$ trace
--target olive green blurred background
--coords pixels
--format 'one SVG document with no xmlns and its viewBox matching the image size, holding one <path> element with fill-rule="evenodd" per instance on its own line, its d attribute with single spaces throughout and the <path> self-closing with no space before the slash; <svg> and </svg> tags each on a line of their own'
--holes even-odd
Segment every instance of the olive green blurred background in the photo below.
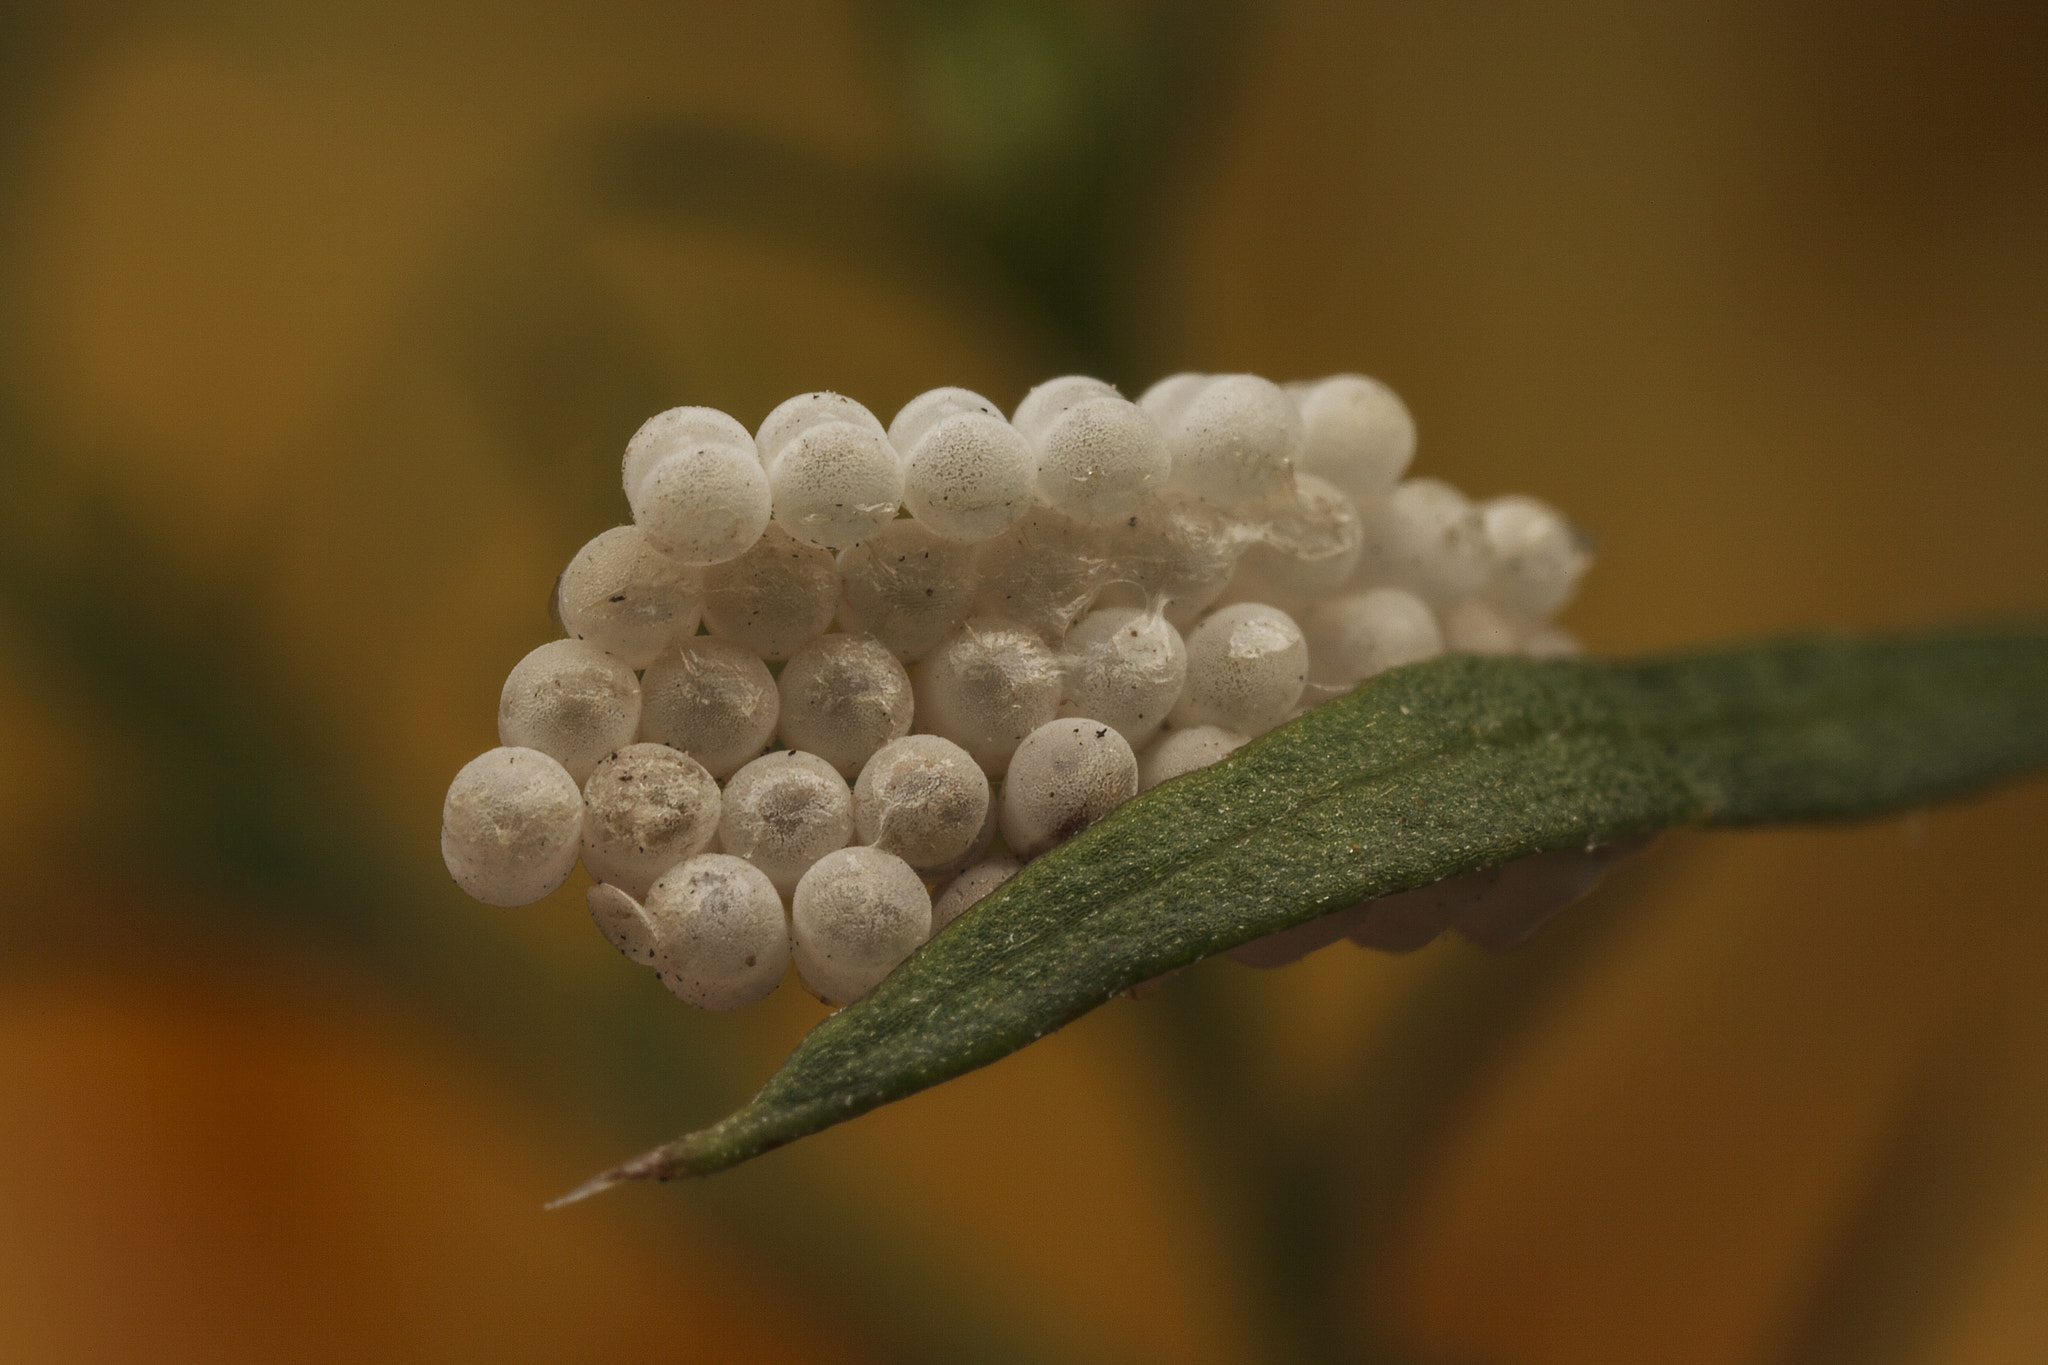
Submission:
<svg viewBox="0 0 2048 1365">
<path fill-rule="evenodd" d="M 1598 534 L 1601 559 L 1568 623 L 1601 652 L 1815 626 L 1879 627 L 2048 612 L 2048 9 L 2017 3 L 1391 5 L 1187 3 L 293 4 L 15 1 L 0 8 L 0 778 L 0 1354 L 7 1361 L 2004 1362 L 2048 1356 L 2048 783 L 1861 827 L 1675 837 L 1510 956 L 1445 943 L 1403 960 L 1338 947 L 1270 975 L 1213 962 L 987 1070 L 710 1181 L 539 1211 L 586 1174 L 739 1102 L 821 1011 L 796 989 L 734 1016 L 691 1013 L 590 930 L 577 880 L 542 905 L 508 912 L 466 902 L 439 867 L 438 801 L 459 763 L 488 746 L 503 672 L 548 633 L 546 589 L 578 544 L 624 517 L 616 456 L 641 418 L 680 402 L 719 405 L 751 425 L 792 392 L 839 388 L 881 413 L 937 384 L 970 385 L 1009 406 L 1037 379 L 1081 368 L 1136 390 L 1172 369 L 1380 374 L 1420 418 L 1419 472 L 1550 498 Z"/>
</svg>

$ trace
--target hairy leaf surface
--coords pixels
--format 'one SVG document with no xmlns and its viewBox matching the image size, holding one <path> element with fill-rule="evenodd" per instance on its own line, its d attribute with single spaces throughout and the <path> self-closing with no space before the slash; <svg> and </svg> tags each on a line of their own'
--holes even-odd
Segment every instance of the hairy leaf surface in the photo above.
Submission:
<svg viewBox="0 0 2048 1365">
<path fill-rule="evenodd" d="M 1164 784 L 1028 867 L 914 954 L 870 995 L 821 1022 L 740 1112 L 597 1177 L 569 1199 L 627 1180 L 709 1173 L 994 1061 L 1159 973 L 1364 900 L 1525 856 L 1680 825 L 1737 825 L 1868 816 L 1968 790 L 2048 759 L 2048 630 L 2031 628 L 1881 639 L 1803 638 L 1623 662 L 1447 656 L 1387 673 L 1241 749 L 1226 761 Z"/>
</svg>

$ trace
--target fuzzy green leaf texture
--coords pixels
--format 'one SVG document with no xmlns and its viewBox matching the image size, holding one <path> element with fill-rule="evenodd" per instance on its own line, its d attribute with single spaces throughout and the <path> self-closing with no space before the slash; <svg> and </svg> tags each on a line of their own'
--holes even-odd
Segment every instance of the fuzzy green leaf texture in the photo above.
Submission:
<svg viewBox="0 0 2048 1365">
<path fill-rule="evenodd" d="M 1544 851 L 1586 847 L 1665 828 L 1847 819 L 1907 808 L 1982 786 L 2048 760 L 2048 627 L 1883 638 L 1805 637 L 1625 661 L 1447 656 L 1387 672 L 1205 768 L 1160 785 L 1023 870 L 912 955 L 866 997 L 822 1020 L 749 1103 L 726 1119 L 604 1172 L 561 1203 L 622 1182 L 712 1173 L 1004 1057 L 1156 975 L 1360 902 Z"/>
</svg>

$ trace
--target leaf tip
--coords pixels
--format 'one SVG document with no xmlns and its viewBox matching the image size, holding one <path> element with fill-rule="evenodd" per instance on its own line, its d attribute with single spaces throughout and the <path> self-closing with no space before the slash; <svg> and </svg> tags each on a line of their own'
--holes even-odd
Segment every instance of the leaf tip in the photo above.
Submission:
<svg viewBox="0 0 2048 1365">
<path fill-rule="evenodd" d="M 657 1149 L 620 1164 L 595 1176 L 568 1192 L 544 1204 L 544 1210 L 552 1211 L 580 1202 L 628 1181 L 665 1178 L 664 1150 Z"/>
</svg>

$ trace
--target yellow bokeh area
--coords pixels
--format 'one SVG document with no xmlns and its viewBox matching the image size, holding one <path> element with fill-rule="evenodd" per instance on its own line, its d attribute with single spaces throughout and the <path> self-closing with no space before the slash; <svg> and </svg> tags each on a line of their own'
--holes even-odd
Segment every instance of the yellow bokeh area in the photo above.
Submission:
<svg viewBox="0 0 2048 1365">
<path fill-rule="evenodd" d="M 840 389 L 884 415 L 924 388 L 965 384 L 1010 407 L 1039 378 L 1087 370 L 1134 390 L 1173 370 L 1380 374 L 1418 413 L 1418 473 L 1551 499 L 1598 537 L 1599 562 L 1566 623 L 1602 654 L 1814 627 L 1876 629 L 2048 613 L 2048 19 L 2025 5 L 1639 6 L 1604 0 L 1509 6 L 1011 0 L 539 5 L 23 0 L 0 15 L 0 839 L 0 1361 L 1677 1362 L 2009 1362 L 2048 1358 L 2048 785 L 2041 780 L 1855 827 L 1674 834 L 1512 954 L 1447 941 L 1398 959 L 1339 945 L 1273 973 L 1211 961 L 998 1064 L 718 1177 L 542 1212 L 545 1199 L 741 1101 L 823 1011 L 794 986 L 730 1016 L 690 1012 L 592 931 L 580 874 L 541 905 L 502 911 L 466 901 L 439 864 L 438 804 L 455 769 L 490 745 L 503 673 L 549 634 L 548 587 L 578 544 L 625 517 L 617 457 L 640 419 L 677 403 L 718 405 L 750 425 L 794 392 Z"/>
</svg>

